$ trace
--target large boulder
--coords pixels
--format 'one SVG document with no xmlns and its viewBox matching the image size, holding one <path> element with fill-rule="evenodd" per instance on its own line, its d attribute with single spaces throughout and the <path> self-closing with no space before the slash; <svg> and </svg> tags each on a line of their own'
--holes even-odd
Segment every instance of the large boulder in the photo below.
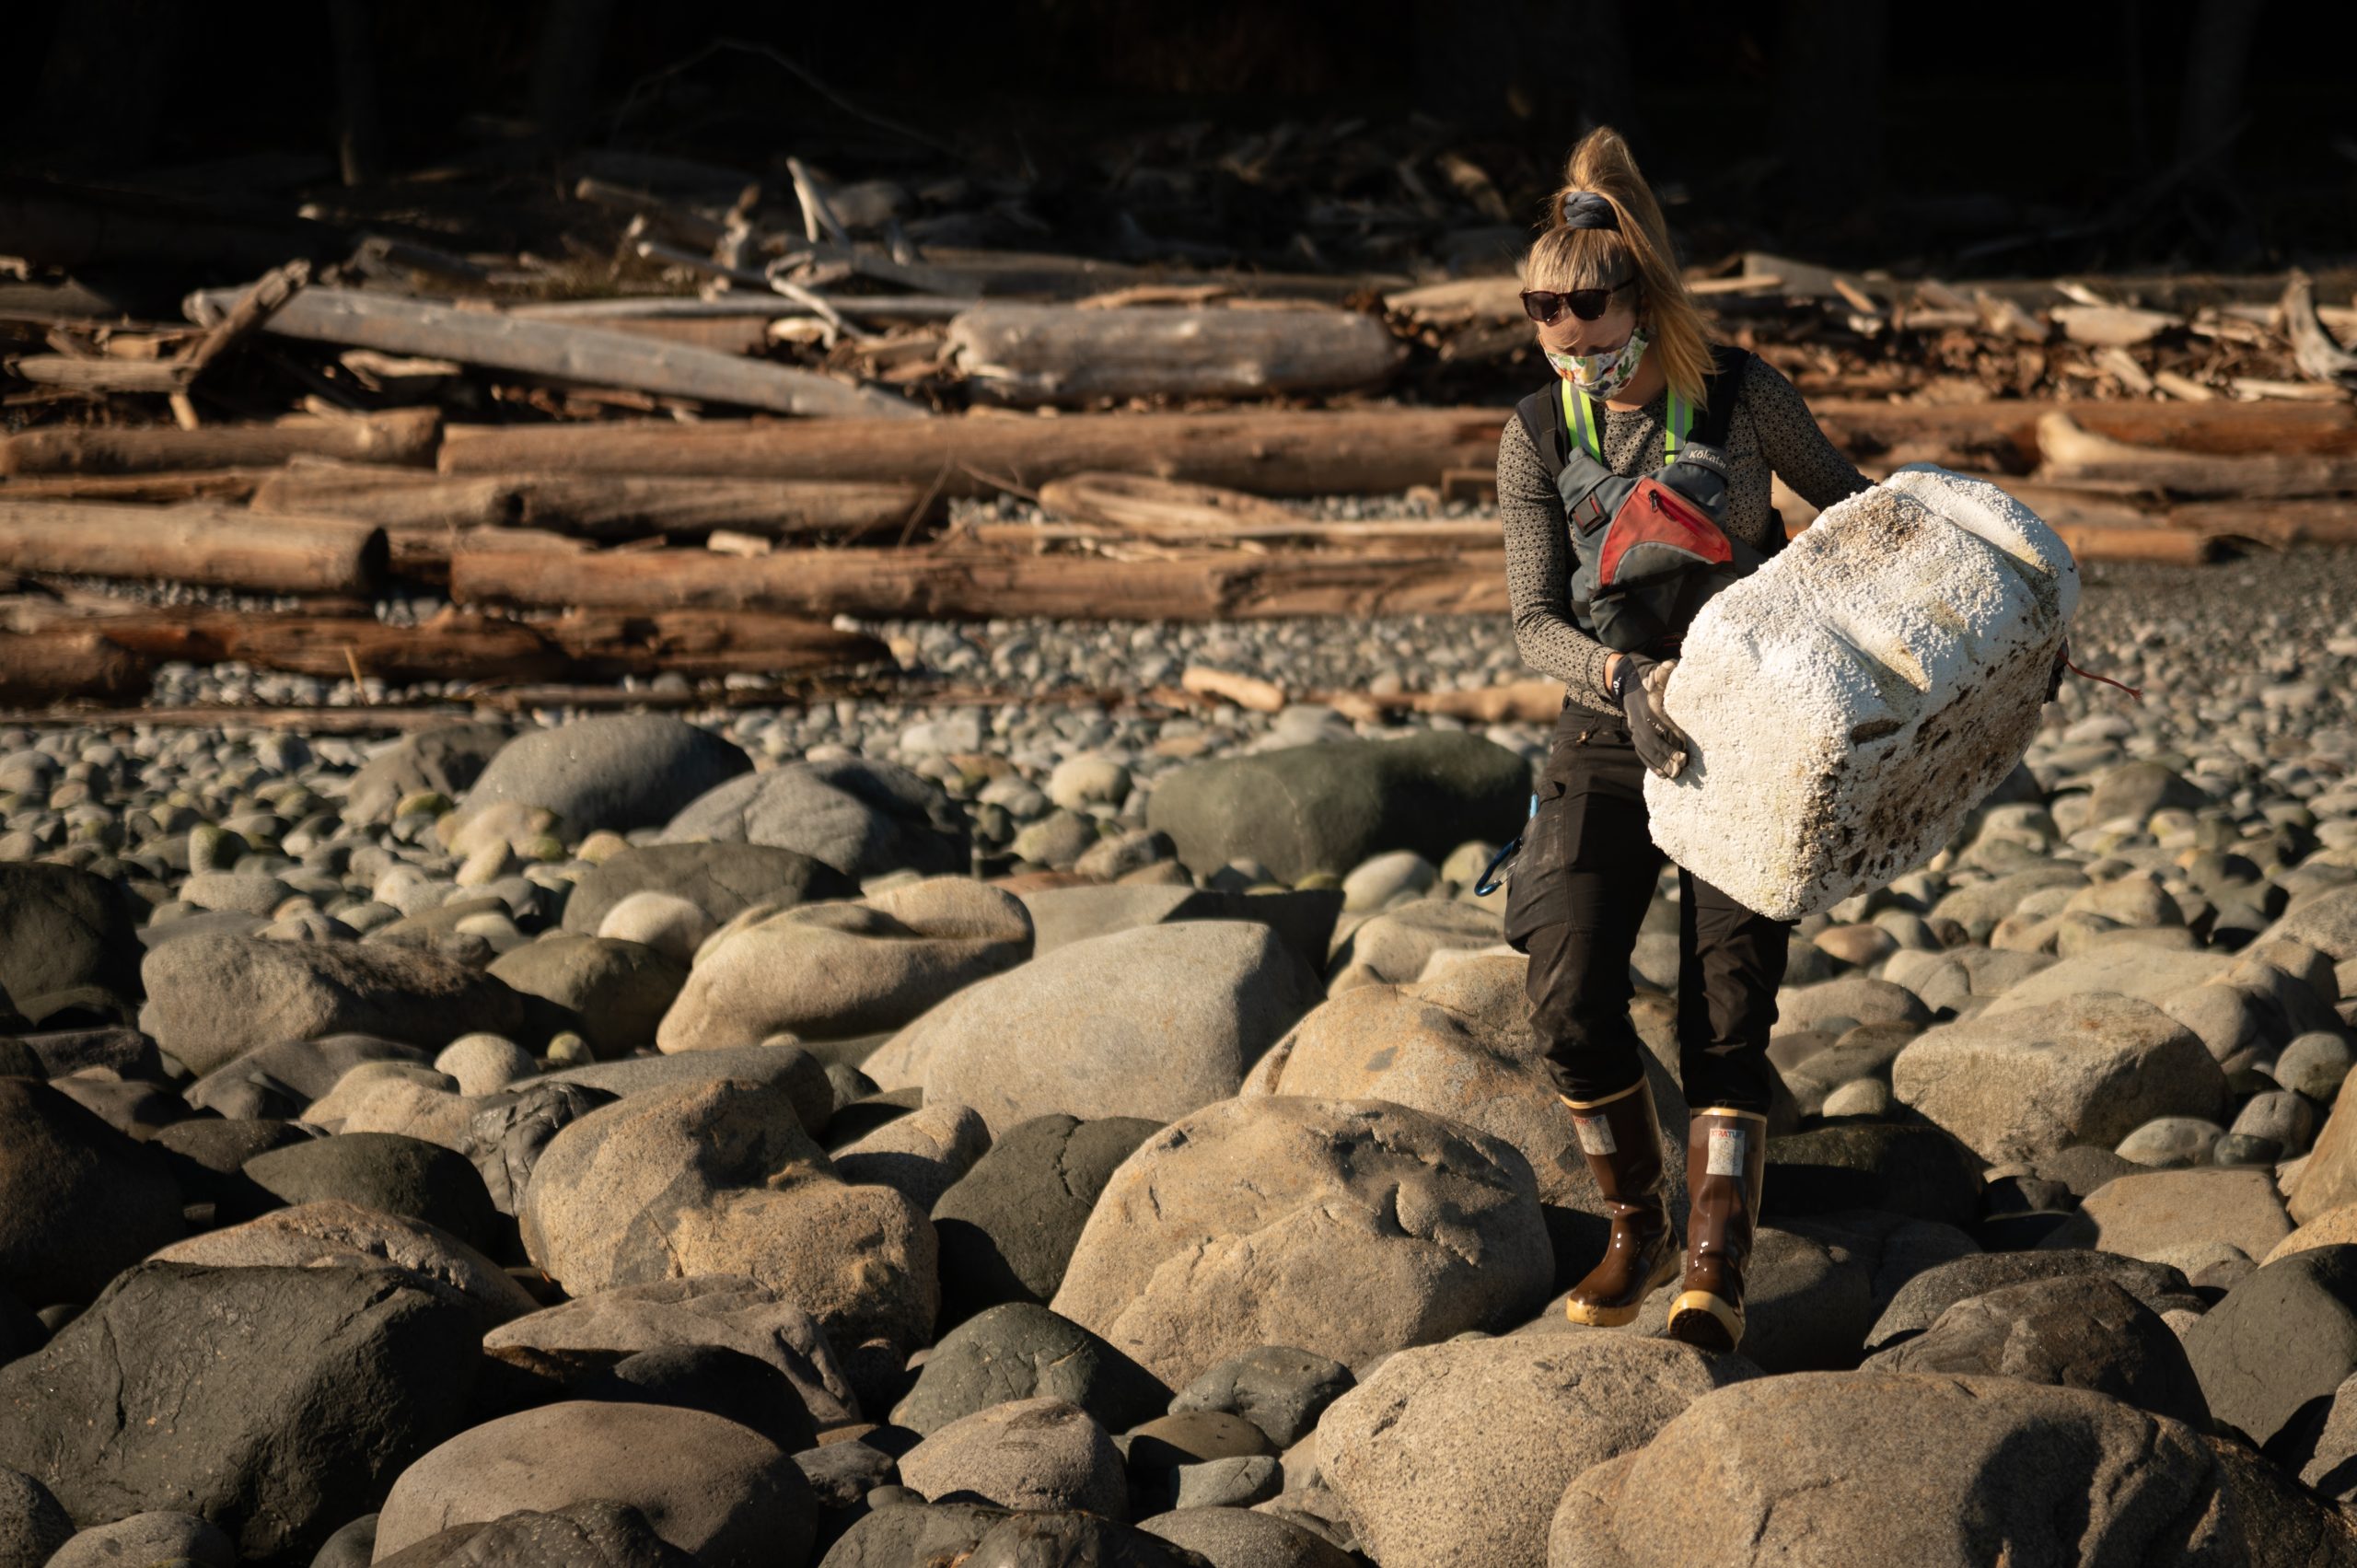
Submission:
<svg viewBox="0 0 2357 1568">
<path fill-rule="evenodd" d="M 1869 1351 L 1894 1345 L 1928 1330 L 1948 1308 L 1965 1300 L 2025 1283 L 2069 1277 L 2096 1277 L 2115 1283 L 2156 1315 L 2182 1309 L 2199 1313 L 2205 1306 L 2177 1268 L 2104 1252 L 2061 1250 L 1980 1253 L 1954 1259 L 1914 1274 L 1895 1292 L 1866 1339 Z"/>
<path fill-rule="evenodd" d="M 1503 842 L 1520 830 L 1530 789 L 1528 766 L 1519 755 L 1472 734 L 1424 730 L 1401 739 L 1324 742 L 1190 764 L 1157 780 L 1146 805 L 1148 827 L 1169 833 L 1185 865 L 1202 873 L 1248 858 L 1290 884 L 1318 871 L 1341 876 L 1381 851 L 1407 849 L 1438 864 L 1457 844 L 1473 838 Z"/>
<path fill-rule="evenodd" d="M 2342 1244 L 2299 1252 L 2260 1268 L 2245 1277 L 2185 1332 L 2185 1349 L 2214 1416 L 2263 1445 L 2274 1438 L 2311 1400 L 2328 1399 L 2357 1368 L 2357 1246 Z"/>
<path fill-rule="evenodd" d="M 418 1287 L 439 1292 L 471 1306 L 487 1328 L 534 1312 L 537 1303 L 500 1266 L 457 1237 L 422 1220 L 388 1214 L 338 1200 L 323 1200 L 276 1210 L 242 1224 L 204 1233 L 172 1244 L 156 1252 L 157 1260 L 209 1267 L 338 1267 L 384 1270 Z"/>
<path fill-rule="evenodd" d="M 1387 1102 L 1278 1097 L 1224 1101 L 1190 1114 L 1148 1139 L 1111 1178 L 1081 1237 L 1052 1306 L 1175 1385 L 1256 1344 L 1291 1344 L 1350 1364 L 1470 1329 L 1501 1327 L 1527 1316 L 1545 1297 L 1554 1265 L 1529 1164 L 1512 1145 L 1466 1126 Z"/>
<path fill-rule="evenodd" d="M 1246 922 L 1209 921 L 1143 926 L 1066 946 L 953 995 L 909 1026 L 867 1060 L 863 1069 L 883 1087 L 922 1085 L 927 1099 L 973 1106 L 996 1132 L 1042 1114 L 1168 1120 L 1236 1094 L 1251 1064 L 1318 999 L 1318 981 L 1265 925 Z"/>
<path fill-rule="evenodd" d="M 667 844 L 703 841 L 772 846 L 798 852 L 856 881 L 902 869 L 928 875 L 965 875 L 970 869 L 970 847 L 962 816 L 939 785 L 897 764 L 860 757 L 800 761 L 730 780 L 682 807 L 659 837 Z"/>
<path fill-rule="evenodd" d="M 2150 1003 L 2111 993 L 2095 993 L 2001 1014 L 1985 1014 L 1928 1029 L 1908 1044 L 1891 1065 L 1894 1095 L 1988 1160 L 2035 1158 L 2083 1142 L 2111 1146 L 2145 1121 L 2165 1115 L 2214 1118 L 2226 1098 L 2224 1075 L 2200 1040 Z"/>
<path fill-rule="evenodd" d="M 1051 1396 L 1081 1408 L 1110 1430 L 1124 1431 L 1164 1413 L 1172 1400 L 1169 1388 L 1114 1347 L 1079 1325 L 1031 1303 L 1011 1303 L 991 1308 L 946 1333 L 929 1353 L 911 1391 L 891 1412 L 893 1423 L 926 1434 L 993 1405 Z"/>
<path fill-rule="evenodd" d="M 1045 1303 L 1055 1295 L 1072 1252 L 1109 1178 L 1160 1122 L 1125 1117 L 1088 1121 L 1060 1114 L 1034 1118 L 1003 1132 L 967 1173 L 938 1198 L 930 1211 L 938 1239 L 943 1300 L 941 1323 L 950 1326 L 1000 1302 Z"/>
<path fill-rule="evenodd" d="M 1353 1568 L 1358 1561 L 1310 1531 L 1273 1515 L 1231 1506 L 1199 1506 L 1161 1514 L 1141 1521 L 1138 1528 L 1198 1554 L 1216 1568 Z"/>
<path fill-rule="evenodd" d="M 2077 1274 L 2011 1284 L 1949 1307 L 1925 1331 L 1868 1359 L 1864 1365 L 1887 1371 L 1993 1375 L 2095 1391 L 2204 1430 L 2211 1416 L 2183 1344 L 2166 1323 L 2119 1285 L 2094 1274 Z"/>
<path fill-rule="evenodd" d="M 577 1297 L 504 1324 L 484 1335 L 485 1350 L 522 1347 L 552 1352 L 610 1352 L 628 1354 L 679 1346 L 712 1346 L 735 1350 L 776 1368 L 795 1387 L 815 1421 L 822 1427 L 855 1419 L 859 1408 L 833 1350 L 818 1321 L 782 1293 L 744 1275 L 709 1275 L 623 1286 Z"/>
<path fill-rule="evenodd" d="M 754 905 L 790 906 L 807 901 L 855 898 L 859 890 L 856 881 L 824 863 L 794 849 L 739 842 L 693 842 L 633 846 L 603 861 L 581 878 L 566 900 L 563 923 L 564 930 L 582 935 L 598 935 L 608 915 L 626 900 L 644 893 L 685 900 L 716 927 Z"/>
<path fill-rule="evenodd" d="M 659 1023 L 687 981 L 686 966 L 644 944 L 591 935 L 554 935 L 513 948 L 493 960 L 487 971 L 524 996 L 539 998 L 561 1009 L 599 1059 L 612 1059 L 654 1044 Z"/>
<path fill-rule="evenodd" d="M 455 831 L 488 807 L 505 803 L 555 810 L 566 833 L 575 839 L 598 830 L 621 830 L 662 824 L 687 804 L 737 775 L 749 773 L 753 763 L 742 749 L 715 734 L 667 714 L 598 715 L 518 735 L 493 756 L 445 827 Z"/>
<path fill-rule="evenodd" d="M 928 1340 L 938 1302 L 935 1236 L 923 1214 L 891 1188 L 846 1185 L 802 1126 L 791 1098 L 782 1087 L 724 1080 L 649 1089 L 588 1113 L 563 1129 L 541 1154 L 517 1216 L 531 1260 L 576 1296 L 625 1285 L 712 1274 L 747 1274 L 810 1312 L 835 1340 L 853 1345 L 880 1337 L 905 1353 Z"/>
<path fill-rule="evenodd" d="M 84 870 L 43 862 L 0 862 L 0 994 L 28 1005 L 34 997 L 94 985 L 118 995 L 136 995 L 139 982 L 135 963 L 140 943 L 130 901 L 114 884 Z"/>
<path fill-rule="evenodd" d="M 160 1510 L 135 1515 L 122 1520 L 82 1531 L 47 1562 L 47 1568 L 143 1568 L 160 1563 L 172 1568 L 238 1568 L 236 1548 L 226 1535 L 203 1518 L 189 1514 Z"/>
<path fill-rule="evenodd" d="M 518 1510 L 491 1521 L 450 1527 L 376 1561 L 379 1568 L 697 1568 L 698 1559 L 664 1540 L 637 1507 L 598 1499 L 550 1510 Z M 314 1568 L 343 1568 L 322 1558 L 314 1562 Z"/>
<path fill-rule="evenodd" d="M 634 1506 L 663 1539 L 713 1568 L 796 1568 L 806 1562 L 815 1529 L 816 1503 L 793 1458 L 749 1428 L 702 1411 L 636 1402 L 569 1400 L 529 1410 L 471 1427 L 416 1460 L 393 1483 L 377 1521 L 377 1551 L 379 1562 L 451 1526 L 494 1520 L 519 1510 L 549 1511 L 598 1499 Z"/>
<path fill-rule="evenodd" d="M 523 1022 L 522 1000 L 505 982 L 433 951 L 400 946 L 339 942 L 302 943 L 220 934 L 178 939 L 150 950 L 141 969 L 148 998 L 141 1024 L 160 1047 L 198 1074 L 206 1074 L 258 1046 L 351 1031 L 434 1051 L 477 1029 L 513 1035 Z"/>
<path fill-rule="evenodd" d="M 1864 1372 L 1805 1374 L 1740 1383 L 1697 1400 L 1643 1447 L 1585 1472 L 1564 1493 L 1550 1533 L 1547 1568 L 1685 1568 L 1692 1563 L 1794 1561 L 1833 1568 L 1898 1563 L 1962 1567 L 1994 1562 L 2113 1562 L 2174 1568 L 2216 1563 L 2290 1565 L 2357 1561 L 2357 1530 L 2255 1454 L 2097 1393 L 2001 1376 Z"/>
<path fill-rule="evenodd" d="M 347 822 L 365 826 L 390 821 L 401 803 L 414 796 L 435 793 L 455 801 L 471 787 L 493 758 L 514 735 L 509 726 L 494 723 L 468 722 L 435 727 L 389 744 L 354 772 L 347 784 L 342 814 Z"/>
<path fill-rule="evenodd" d="M 162 1156 L 130 1138 L 44 1082 L 0 1077 L 0 1289 L 38 1306 L 89 1302 L 122 1271 L 183 1233 L 180 1192 Z"/>
<path fill-rule="evenodd" d="M 2078 1211 L 2046 1237 L 2040 1246 L 2097 1249 L 2163 1263 L 2222 1242 L 2254 1259 L 2264 1259 L 2293 1228 L 2269 1171 L 2263 1167 L 2202 1168 L 2135 1171 L 2107 1182 L 2083 1199 Z"/>
<path fill-rule="evenodd" d="M 1912 463 L 1875 486 L 1828 507 L 1795 543 L 1705 606 L 1687 632 L 1664 701 L 1693 741 L 1694 760 L 1676 780 L 1647 776 L 1643 788 L 1652 837 L 1669 857 L 1750 909 L 1788 920 L 1825 909 L 1859 889 L 1879 887 L 1933 854 L 2018 764 L 2038 726 L 2046 688 L 2078 597 L 2077 569 L 2062 541 L 2038 517 L 1991 483 Z"/>
<path fill-rule="evenodd" d="M 1044 1396 L 996 1404 L 938 1427 L 900 1458 L 902 1482 L 929 1500 L 985 1501 L 1001 1507 L 1028 1511 L 1079 1509 L 1118 1519 L 1127 1515 L 1127 1482 L 1121 1457 L 1103 1426 L 1079 1406 L 1059 1398 Z"/>
<path fill-rule="evenodd" d="M 1642 1446 L 1694 1400 L 1757 1371 L 1738 1356 L 1713 1357 L 1676 1342 L 1596 1334 L 1469 1340 L 1402 1351 L 1329 1409 L 1317 1428 L 1318 1458 L 1326 1484 L 1342 1498 L 1367 1553 L 1388 1568 L 1445 1568 L 1473 1562 L 1503 1568 L 1543 1568 L 1550 1521 L 1567 1485 L 1585 1469 Z"/>
<path fill-rule="evenodd" d="M 338 1526 L 375 1506 L 396 1472 L 460 1424 L 477 1357 L 478 1318 L 465 1304 L 379 1270 L 261 1267 L 214 1269 L 151 1261 L 132 1269 L 39 1352 L 0 1367 L 0 1463 L 40 1478 L 82 1525 L 100 1524 L 160 1508 L 198 1514 L 228 1532 L 245 1559 L 298 1562 Z"/>
<path fill-rule="evenodd" d="M 1515 1145 L 1534 1170 L 1558 1257 L 1586 1256 L 1601 1249 L 1608 1226 L 1608 1210 L 1579 1144 L 1573 1119 L 1530 1028 L 1524 981 L 1527 962 L 1512 955 L 1467 958 L 1433 980 L 1405 985 L 1363 984 L 1317 1006 L 1261 1058 L 1244 1084 L 1243 1095 L 1382 1099 L 1467 1123 Z M 1662 1126 L 1661 1150 L 1670 1207 L 1682 1214 L 1688 1106 L 1670 1074 L 1647 1052 L 1643 1061 Z"/>
<path fill-rule="evenodd" d="M 480 1173 L 469 1159 L 444 1146 L 400 1134 L 354 1132 L 294 1144 L 255 1156 L 243 1167 L 245 1175 L 284 1202 L 298 1204 L 331 1199 L 424 1221 L 477 1248 L 495 1247 L 501 1227 Z"/>
<path fill-rule="evenodd" d="M 861 900 L 799 905 L 721 933 L 705 947 L 656 1035 L 664 1052 L 678 1052 L 753 1045 L 779 1032 L 822 1040 L 899 1028 L 967 985 L 1020 965 L 1032 952 L 1028 916 L 1011 894 L 966 878 L 939 877 Z"/>
</svg>

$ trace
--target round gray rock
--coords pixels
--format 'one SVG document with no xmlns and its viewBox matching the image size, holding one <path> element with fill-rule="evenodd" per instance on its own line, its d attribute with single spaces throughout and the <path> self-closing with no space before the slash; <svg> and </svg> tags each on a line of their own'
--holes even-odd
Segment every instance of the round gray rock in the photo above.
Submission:
<svg viewBox="0 0 2357 1568">
<path fill-rule="evenodd" d="M 1076 1404 L 1049 1396 L 998 1404 L 940 1427 L 900 1458 L 901 1481 L 931 1501 L 981 1501 L 1016 1510 L 1081 1509 L 1119 1520 L 1127 1514 L 1127 1483 L 1121 1458 L 1105 1429 Z"/>
<path fill-rule="evenodd" d="M 495 1520 L 520 1510 L 552 1511 L 596 1498 L 638 1508 L 663 1539 L 714 1568 L 761 1568 L 804 1560 L 814 1533 L 816 1506 L 807 1483 L 789 1456 L 749 1428 L 703 1411 L 654 1404 L 572 1400 L 533 1409 L 472 1427 L 434 1449 L 399 1474 L 379 1514 L 377 1549 L 379 1561 L 454 1525 Z"/>
<path fill-rule="evenodd" d="M 1143 926 L 1065 946 L 954 995 L 905 1028 L 862 1066 L 884 1088 L 921 1084 L 928 1098 L 973 1106 L 996 1132 L 1039 1115 L 1060 1112 L 1085 1119 L 1134 1117 L 1165 1121 L 1236 1094 L 1251 1064 L 1318 998 L 1318 981 L 1269 927 L 1248 921 L 1206 921 Z"/>
<path fill-rule="evenodd" d="M 1259 1344 L 1292 1344 L 1353 1365 L 1388 1351 L 1521 1320 L 1545 1298 L 1554 1264 L 1528 1162 L 1504 1141 L 1392 1103 L 1275 1097 L 1224 1101 L 1193 1113 L 1147 1140 L 1112 1177 L 1077 1245 L 1053 1305 L 1175 1385 Z"/>
<path fill-rule="evenodd" d="M 600 715 L 517 736 L 495 753 L 460 805 L 460 820 L 490 805 L 503 803 L 545 807 L 559 814 L 563 830 L 575 839 L 601 829 L 621 830 L 662 824 L 686 805 L 733 777 L 751 773 L 752 761 L 740 748 L 709 731 L 666 714 Z"/>
</svg>

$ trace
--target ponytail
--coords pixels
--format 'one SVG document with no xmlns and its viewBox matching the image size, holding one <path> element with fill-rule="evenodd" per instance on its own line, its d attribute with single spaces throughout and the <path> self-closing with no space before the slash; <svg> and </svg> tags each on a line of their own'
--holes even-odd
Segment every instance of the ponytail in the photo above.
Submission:
<svg viewBox="0 0 2357 1568">
<path fill-rule="evenodd" d="M 1610 127 L 1599 126 L 1584 135 L 1567 158 L 1564 186 L 1549 198 L 1545 228 L 1525 255 L 1520 268 L 1523 287 L 1556 290 L 1611 286 L 1633 275 L 1639 280 L 1652 356 L 1658 355 L 1669 389 L 1699 407 L 1711 366 L 1709 329 L 1684 286 L 1659 206 L 1623 137 Z M 1608 206 L 1613 223 L 1604 225 L 1597 201 Z"/>
</svg>

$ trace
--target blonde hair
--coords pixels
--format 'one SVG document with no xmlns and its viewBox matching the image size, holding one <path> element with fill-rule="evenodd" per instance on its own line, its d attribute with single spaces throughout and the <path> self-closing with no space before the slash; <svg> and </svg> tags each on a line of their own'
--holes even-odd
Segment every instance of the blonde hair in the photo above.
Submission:
<svg viewBox="0 0 2357 1568">
<path fill-rule="evenodd" d="M 1646 311 L 1650 354 L 1658 356 L 1669 389 L 1699 407 L 1711 366 L 1712 333 L 1684 286 L 1657 202 L 1622 136 L 1608 126 L 1598 126 L 1583 136 L 1568 157 L 1564 186 L 1550 198 L 1546 227 L 1524 256 L 1520 268 L 1522 287 L 1560 291 L 1610 286 L 1633 274 L 1638 279 Z M 1564 222 L 1564 198 L 1577 192 L 1596 192 L 1611 204 L 1619 228 L 1569 228 Z"/>
</svg>

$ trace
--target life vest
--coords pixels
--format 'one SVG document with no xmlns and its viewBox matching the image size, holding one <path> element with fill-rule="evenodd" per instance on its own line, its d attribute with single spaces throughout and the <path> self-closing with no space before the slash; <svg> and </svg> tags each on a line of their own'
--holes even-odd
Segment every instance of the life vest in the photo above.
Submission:
<svg viewBox="0 0 2357 1568">
<path fill-rule="evenodd" d="M 1727 536 L 1718 522 L 1727 496 L 1724 444 L 1733 402 L 1748 354 L 1737 347 L 1715 347 L 1701 413 L 1673 390 L 1668 399 L 1663 467 L 1632 479 L 1614 473 L 1603 460 L 1600 414 L 1592 398 L 1563 378 L 1521 401 L 1516 409 L 1562 500 L 1574 555 L 1569 596 L 1574 621 L 1604 645 L 1623 652 L 1659 654 L 1672 650 L 1695 614 L 1712 595 L 1755 569 L 1782 543 L 1782 527 L 1772 517 L 1765 552 Z"/>
</svg>

